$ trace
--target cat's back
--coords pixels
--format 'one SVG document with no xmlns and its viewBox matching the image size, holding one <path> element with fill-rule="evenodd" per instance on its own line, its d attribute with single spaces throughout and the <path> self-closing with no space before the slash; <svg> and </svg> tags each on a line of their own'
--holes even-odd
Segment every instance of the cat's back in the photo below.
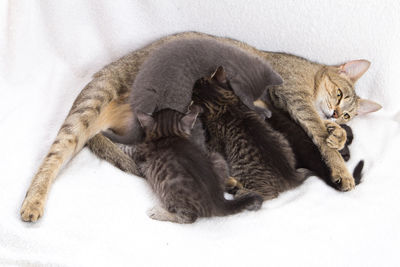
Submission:
<svg viewBox="0 0 400 267">
<path fill-rule="evenodd" d="M 239 150 L 245 150 L 247 155 L 251 158 L 259 160 L 261 165 L 258 165 L 258 168 L 264 169 L 272 169 L 288 179 L 293 176 L 295 160 L 294 154 L 286 138 L 282 134 L 275 130 L 255 112 L 243 105 L 241 105 L 241 110 L 235 110 L 228 115 L 235 122 L 230 124 L 227 120 L 226 126 L 231 133 L 230 144 L 232 151 Z M 241 164 L 246 164 L 242 162 Z"/>
<path fill-rule="evenodd" d="M 268 63 L 260 57 L 231 44 L 214 39 L 198 37 L 171 40 L 161 45 L 153 51 L 141 67 L 139 72 L 133 85 L 131 97 L 132 105 L 134 109 L 139 107 L 142 111 L 151 113 L 155 110 L 172 107 L 177 110 L 184 112 L 190 102 L 192 90 L 192 86 L 199 77 L 208 76 L 219 66 L 224 66 L 228 76 L 232 80 L 237 79 L 255 87 L 260 87 L 264 88 L 268 83 L 269 74 L 272 70 Z M 250 90 L 249 94 L 256 94 L 260 92 L 254 93 Z M 265 86 L 258 86 L 261 84 Z"/>
<path fill-rule="evenodd" d="M 165 167 L 163 172 L 160 168 L 161 173 L 168 173 L 175 172 L 175 174 L 179 174 L 188 179 L 200 180 L 210 179 L 217 179 L 210 160 L 207 155 L 207 152 L 203 148 L 198 146 L 194 141 L 179 137 L 168 137 L 147 145 L 146 149 L 147 157 L 146 161 L 149 161 L 154 167 L 161 164 Z M 168 169 L 168 171 L 164 172 L 164 171 Z"/>
<path fill-rule="evenodd" d="M 192 141 L 180 138 L 167 138 L 152 146 L 152 157 L 145 159 L 148 163 L 145 170 L 147 179 L 150 184 L 157 193 L 162 199 L 168 195 L 178 202 L 193 203 L 196 205 L 203 215 L 210 215 L 215 203 L 217 203 L 223 191 L 221 180 L 218 176 L 210 159 L 204 151 L 196 146 Z M 185 199 L 176 199 L 172 196 L 180 196 Z"/>
</svg>

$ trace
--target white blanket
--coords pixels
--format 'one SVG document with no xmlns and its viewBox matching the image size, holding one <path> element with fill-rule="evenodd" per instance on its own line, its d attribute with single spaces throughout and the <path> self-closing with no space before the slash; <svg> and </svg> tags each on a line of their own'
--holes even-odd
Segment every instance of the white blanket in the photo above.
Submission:
<svg viewBox="0 0 400 267">
<path fill-rule="evenodd" d="M 47 0 L 39 1 L 22 0 L 0 2 L 0 199 L 0 265 L 23 266 L 400 266 L 399 252 L 400 244 L 400 170 L 399 166 L 400 132 L 400 51 L 400 4 L 396 1 L 316 1 L 188 1 L 184 0 L 170 1 Z M 315 177 L 310 178 L 300 187 L 264 204 L 261 210 L 227 217 L 202 219 L 189 226 L 150 220 L 144 212 L 157 202 L 145 180 L 124 173 L 96 157 L 86 148 L 65 166 L 52 187 L 43 218 L 37 223 L 25 223 L 20 220 L 19 209 L 31 180 L 55 137 L 76 96 L 97 70 L 127 53 L 165 35 L 188 30 L 200 31 L 239 39 L 265 50 L 293 53 L 325 64 L 338 64 L 353 59 L 365 58 L 372 62 L 370 69 L 359 81 L 356 88 L 360 96 L 380 102 L 384 108 L 375 114 L 357 118 L 351 123 L 356 139 L 351 147 L 352 159 L 348 165 L 351 170 L 360 158 L 366 161 L 363 183 L 351 192 L 343 193 L 334 190 Z"/>
</svg>

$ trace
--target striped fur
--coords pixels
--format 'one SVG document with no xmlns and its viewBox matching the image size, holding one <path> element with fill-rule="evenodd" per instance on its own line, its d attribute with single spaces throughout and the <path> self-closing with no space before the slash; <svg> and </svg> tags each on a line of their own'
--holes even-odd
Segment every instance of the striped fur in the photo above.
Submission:
<svg viewBox="0 0 400 267">
<path fill-rule="evenodd" d="M 161 220 L 166 220 L 179 223 L 192 223 L 199 217 L 219 216 L 233 214 L 245 209 L 255 210 L 261 207 L 262 197 L 254 193 L 249 193 L 233 200 L 225 200 L 224 195 L 224 187 L 225 181 L 228 177 L 228 166 L 221 156 L 215 153 L 210 156 L 189 139 L 190 133 L 200 109 L 193 108 L 187 115 L 170 109 L 165 109 L 155 112 L 153 116 L 141 112 L 137 113 L 139 121 L 145 131 L 145 142 L 138 145 L 136 153 L 140 168 L 153 190 L 161 201 L 162 207 L 153 208 L 150 212 L 149 216 L 154 219 Z"/>
<path fill-rule="evenodd" d="M 93 80 L 84 88 L 75 101 L 69 113 L 31 183 L 21 208 L 21 218 L 25 221 L 35 221 L 43 214 L 46 200 L 52 183 L 63 165 L 69 161 L 75 154 L 79 152 L 87 141 L 92 138 L 90 145 L 91 149 L 105 144 L 98 132 L 109 128 L 122 135 L 129 126 L 132 117 L 127 100 L 132 85 L 141 65 L 152 51 L 164 43 L 175 39 L 192 38 L 196 37 L 217 39 L 259 56 L 270 62 L 272 66 L 284 79 L 284 84 L 275 88 L 273 91 L 276 96 L 275 101 L 279 102 L 284 109 L 289 111 L 290 115 L 300 124 L 313 139 L 320 149 L 326 162 L 334 170 L 333 176 L 337 180 L 343 177 L 343 190 L 352 189 L 352 178 L 347 171 L 343 161 L 337 151 L 327 146 L 325 140 L 328 136 L 323 122 L 318 116 L 311 100 L 317 88 L 315 78 L 317 73 L 324 65 L 316 64 L 296 56 L 278 53 L 264 52 L 239 41 L 227 38 L 217 37 L 195 32 L 187 32 L 165 37 L 139 50 L 135 51 L 108 65 L 94 75 Z M 102 152 L 119 148 L 115 148 L 93 149 Z M 297 95 L 297 99 L 292 99 L 292 95 Z"/>
<path fill-rule="evenodd" d="M 204 109 L 201 119 L 209 135 L 209 146 L 211 150 L 222 154 L 229 164 L 230 170 L 230 175 L 234 177 L 243 185 L 244 189 L 261 194 L 265 200 L 277 197 L 279 193 L 298 185 L 307 177 L 295 169 L 295 156 L 287 140 L 278 132 L 273 130 L 259 115 L 244 104 L 234 92 L 228 80 L 226 81 L 223 69 L 220 67 L 213 78 L 204 78 L 195 83 L 193 90 L 193 102 Z M 218 75 L 224 78 L 218 79 Z"/>
</svg>

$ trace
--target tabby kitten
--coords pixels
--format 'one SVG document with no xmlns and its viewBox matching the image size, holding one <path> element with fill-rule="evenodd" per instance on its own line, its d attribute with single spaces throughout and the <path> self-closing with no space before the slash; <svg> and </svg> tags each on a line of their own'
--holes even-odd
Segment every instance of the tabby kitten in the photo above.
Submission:
<svg viewBox="0 0 400 267">
<path fill-rule="evenodd" d="M 355 94 L 354 83 L 366 70 L 369 65 L 365 60 L 351 61 L 339 66 L 329 66 L 315 63 L 293 55 L 273 52 L 261 51 L 245 43 L 228 38 L 208 35 L 203 33 L 191 32 L 185 32 L 167 36 L 127 55 L 106 66 L 94 75 L 93 79 L 84 88 L 74 102 L 52 145 L 34 177 L 24 199 L 21 209 L 21 218 L 25 221 L 37 221 L 43 214 L 46 201 L 53 181 L 63 166 L 93 137 L 91 144 L 101 146 L 105 143 L 98 133 L 107 129 L 112 129 L 116 134 L 123 135 L 128 129 L 133 117 L 129 103 L 132 86 L 141 67 L 148 57 L 161 46 L 174 40 L 198 38 L 203 39 L 214 39 L 240 49 L 255 56 L 261 57 L 270 63 L 273 69 L 279 73 L 285 82 L 281 85 L 274 87 L 271 92 L 274 96 L 274 100 L 283 110 L 288 111 L 291 117 L 295 119 L 312 139 L 322 154 L 324 160 L 331 170 L 332 181 L 336 182 L 340 181 L 339 189 L 344 191 L 353 188 L 353 179 L 347 170 L 343 160 L 335 147 L 340 147 L 345 136 L 340 130 L 328 132 L 324 121 L 325 117 L 321 118 L 322 113 L 317 111 L 319 105 L 315 105 L 318 96 L 321 100 L 319 106 L 324 105 L 324 95 L 336 96 L 339 103 L 337 117 L 352 119 L 356 113 L 363 114 L 377 110 L 381 107 L 374 102 L 361 99 Z M 337 106 L 335 102 L 330 107 L 326 104 L 329 117 L 332 108 Z M 113 151 L 115 147 L 99 149 L 99 151 Z M 348 110 L 353 112 L 344 112 Z"/>
<path fill-rule="evenodd" d="M 331 171 L 324 161 L 321 154 L 316 146 L 301 127 L 284 111 L 271 106 L 268 106 L 272 116 L 265 121 L 275 130 L 281 133 L 289 143 L 295 155 L 296 163 L 296 169 L 301 168 L 310 170 L 310 174 L 315 175 L 321 178 L 328 184 L 335 188 L 339 185 L 332 183 L 330 175 Z M 88 146 L 95 154 L 111 163 L 123 171 L 131 173 L 138 176 L 143 176 L 142 172 L 138 172 L 136 166 L 137 156 L 136 145 L 115 144 L 105 137 L 100 135 L 94 139 L 89 140 Z M 339 125 L 346 131 L 347 138 L 344 148 L 338 151 L 346 162 L 350 159 L 350 152 L 349 148 L 354 137 L 351 127 L 344 124 Z M 199 129 L 192 131 L 190 138 L 193 142 L 199 143 L 198 146 L 204 146 L 204 133 Z M 357 186 L 361 181 L 364 161 L 360 161 L 352 172 Z M 231 178 L 226 185 L 226 190 L 234 193 L 242 186 Z M 197 127 L 202 127 L 200 122 L 196 120 Z M 194 132 L 199 133 L 197 136 L 193 136 Z"/>
<path fill-rule="evenodd" d="M 192 98 L 194 103 L 201 106 L 204 110 L 200 117 L 208 134 L 208 144 L 211 150 L 221 153 L 228 162 L 230 169 L 230 175 L 234 177 L 248 190 L 261 194 L 265 200 L 277 197 L 279 193 L 300 184 L 306 177 L 305 173 L 296 171 L 295 164 L 295 157 L 292 150 L 283 135 L 271 128 L 259 115 L 244 104 L 233 91 L 222 67 L 219 67 L 211 78 L 202 78 L 195 83 Z"/>
<path fill-rule="evenodd" d="M 139 164 L 141 171 L 161 201 L 162 206 L 151 209 L 149 215 L 152 219 L 182 223 L 192 223 L 199 217 L 219 216 L 237 213 L 244 209 L 253 210 L 259 209 L 262 204 L 262 197 L 254 193 L 249 193 L 233 200 L 225 200 L 224 195 L 224 188 L 225 180 L 228 176 L 228 168 L 224 159 L 215 152 L 209 157 L 207 153 L 193 142 L 189 140 L 190 133 L 200 109 L 194 106 L 189 113 L 185 114 L 169 109 L 164 109 L 157 112 L 152 116 L 141 112 L 137 112 L 138 119 L 145 132 L 145 141 L 136 147 L 136 160 Z"/>
</svg>

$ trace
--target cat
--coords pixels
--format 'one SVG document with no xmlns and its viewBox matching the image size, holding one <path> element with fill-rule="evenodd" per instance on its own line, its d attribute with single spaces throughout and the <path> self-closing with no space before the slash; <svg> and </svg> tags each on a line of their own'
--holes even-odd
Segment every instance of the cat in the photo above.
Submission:
<svg viewBox="0 0 400 267">
<path fill-rule="evenodd" d="M 226 71 L 235 92 L 248 107 L 256 109 L 253 102 L 261 97 L 267 86 L 282 84 L 282 78 L 272 70 L 268 63 L 260 58 L 235 47 L 212 39 L 191 38 L 193 39 L 178 39 L 161 46 L 144 62 L 133 84 L 130 96 L 131 108 L 135 118 L 136 110 L 140 110 L 144 112 L 149 113 L 166 108 L 172 108 L 181 112 L 185 111 L 190 104 L 193 84 L 200 77 L 211 74 L 219 65 L 224 65 Z M 122 136 L 107 132 L 103 133 L 113 141 L 125 144 L 141 141 L 142 133 L 136 119 L 133 119 L 128 132 Z M 269 111 L 265 110 L 266 117 Z M 246 91 L 241 90 L 246 87 Z"/>
<path fill-rule="evenodd" d="M 277 197 L 279 193 L 287 190 L 300 184 L 307 176 L 305 172 L 295 168 L 295 156 L 289 144 L 282 134 L 272 129 L 259 114 L 243 103 L 233 90 L 223 68 L 219 67 L 210 78 L 202 78 L 194 84 L 192 100 L 194 104 L 201 106 L 204 111 L 200 117 L 208 136 L 207 145 L 211 151 L 220 153 L 227 161 L 230 170 L 229 174 L 236 179 L 245 189 L 260 194 L 265 201 Z"/>
<path fill-rule="evenodd" d="M 344 100 L 349 92 L 355 96 L 354 83 L 368 69 L 369 63 L 364 60 L 351 61 L 339 66 L 329 66 L 312 62 L 294 55 L 272 52 L 262 51 L 242 42 L 228 38 L 213 36 L 196 32 L 186 32 L 167 36 L 129 54 L 106 66 L 94 75 L 92 80 L 83 89 L 74 102 L 56 137 L 33 179 L 28 189 L 20 210 L 21 220 L 35 222 L 43 215 L 46 200 L 53 181 L 63 166 L 82 149 L 89 139 L 94 138 L 90 143 L 102 145 L 102 136 L 97 134 L 102 131 L 111 129 L 117 134 L 124 135 L 133 117 L 129 102 L 132 85 L 142 65 L 150 55 L 161 46 L 174 40 L 198 38 L 205 39 L 213 39 L 234 46 L 255 56 L 259 56 L 269 62 L 272 67 L 284 80 L 283 84 L 275 87 L 270 93 L 275 95 L 273 101 L 277 103 L 295 119 L 312 139 L 320 151 L 326 164 L 330 167 L 333 182 L 339 181 L 343 177 L 345 181 L 340 183 L 339 189 L 344 191 L 352 189 L 353 178 L 349 174 L 342 158 L 335 148 L 329 147 L 326 140 L 335 140 L 339 137 L 344 138 L 338 131 L 327 132 L 324 121 L 325 117 L 321 118 L 315 105 L 316 95 L 322 96 L 319 92 L 330 90 Z M 361 114 L 376 111 L 381 107 L 375 102 L 356 97 L 350 108 Z M 345 115 L 341 110 L 340 115 L 350 120 L 355 116 Z M 341 83 L 345 85 L 346 91 L 339 91 Z M 293 99 L 297 94 L 301 99 Z"/>
<path fill-rule="evenodd" d="M 153 116 L 137 110 L 137 118 L 145 133 L 145 141 L 136 147 L 136 159 L 142 172 L 163 205 L 157 206 L 150 210 L 149 215 L 152 219 L 182 223 L 192 223 L 199 217 L 219 216 L 237 213 L 245 209 L 252 210 L 259 210 L 262 204 L 262 197 L 254 193 L 245 194 L 233 200 L 225 200 L 224 195 L 224 188 L 225 180 L 228 176 L 228 167 L 224 159 L 216 153 L 209 154 L 188 138 L 200 110 L 197 106 L 192 106 L 190 112 L 186 114 L 170 109 L 163 109 L 155 112 Z"/>
<path fill-rule="evenodd" d="M 329 176 L 332 183 L 337 185 L 338 190 L 347 191 L 355 187 L 354 179 L 347 169 L 341 156 L 338 151 L 344 146 L 346 139 L 346 132 L 337 124 L 347 122 L 355 116 L 379 110 L 382 106 L 372 101 L 362 99 L 355 94 L 354 84 L 368 68 L 370 64 L 367 60 L 351 61 L 339 66 L 326 66 L 310 62 L 304 59 L 280 53 L 270 54 L 267 58 L 275 70 L 282 75 L 284 82 L 283 86 L 272 87 L 268 92 L 268 96 L 263 96 L 262 100 L 266 102 L 271 101 L 275 106 L 284 110 L 301 126 L 317 146 L 324 160 L 331 172 Z M 282 73 L 284 61 L 288 60 L 297 67 Z"/>
</svg>

